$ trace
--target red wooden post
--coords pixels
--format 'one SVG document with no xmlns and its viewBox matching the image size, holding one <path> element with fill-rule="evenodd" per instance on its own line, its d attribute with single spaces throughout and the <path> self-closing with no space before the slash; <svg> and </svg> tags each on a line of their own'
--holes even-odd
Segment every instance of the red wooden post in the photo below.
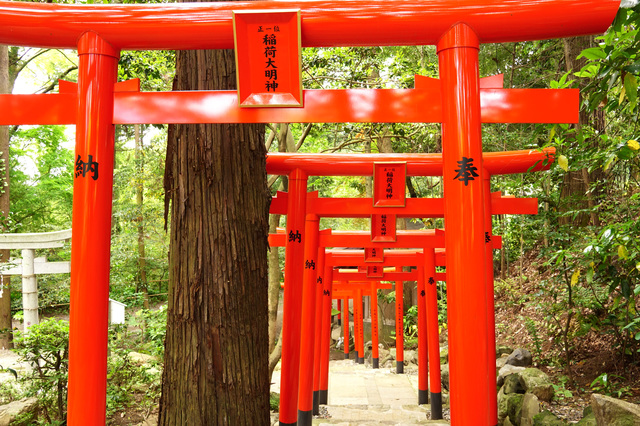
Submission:
<svg viewBox="0 0 640 426">
<path fill-rule="evenodd" d="M 78 74 L 78 97 L 76 135 L 72 251 L 68 397 L 68 425 L 104 425 L 106 412 L 106 370 L 108 335 L 108 315 L 110 248 L 114 151 L 113 100 L 114 85 L 117 79 L 118 51 L 94 32 L 85 32 L 78 42 L 79 63 Z"/>
<path fill-rule="evenodd" d="M 380 283 L 375 281 L 371 283 L 370 307 L 371 313 L 371 325 L 372 347 L 372 368 L 376 369 L 379 368 L 379 335 L 378 312 L 377 285 Z"/>
<path fill-rule="evenodd" d="M 434 248 L 424 249 L 424 256 L 425 260 L 424 264 L 426 281 L 425 285 L 426 297 L 426 319 L 428 342 L 429 383 L 431 406 L 431 419 L 443 419 L 442 406 L 441 379 L 440 360 L 439 333 L 437 297 L 436 262 Z"/>
<path fill-rule="evenodd" d="M 305 227 L 303 288 L 302 293 L 302 311 L 300 320 L 301 324 L 300 347 L 299 382 L 298 393 L 298 415 L 297 422 L 298 426 L 311 426 L 313 414 L 313 378 L 314 348 L 315 332 L 316 284 L 318 257 L 319 216 L 307 213 Z"/>
<path fill-rule="evenodd" d="M 302 309 L 302 277 L 304 269 L 304 253 L 303 248 L 307 192 L 307 175 L 299 169 L 295 169 L 289 175 L 289 191 L 286 239 L 283 309 L 283 322 L 282 331 L 283 335 L 281 369 L 281 389 L 279 415 L 280 426 L 295 425 L 297 421 L 297 407 L 299 376 L 301 313 Z"/>
<path fill-rule="evenodd" d="M 396 372 L 399 374 L 403 373 L 404 369 L 404 336 L 403 313 L 403 281 L 395 281 L 395 305 L 396 317 L 395 321 L 396 325 Z"/>
<path fill-rule="evenodd" d="M 496 349 L 495 326 L 494 281 L 492 227 L 492 217 L 491 212 L 492 204 L 492 200 L 490 188 L 490 180 L 491 176 L 487 173 L 484 178 L 485 224 L 485 244 L 487 264 L 485 270 L 485 278 L 487 309 L 487 388 L 489 399 L 489 412 L 491 424 L 494 425 L 498 424 L 496 381 Z"/>
<path fill-rule="evenodd" d="M 314 376 L 313 399 L 313 405 L 314 415 L 319 414 L 319 400 L 320 378 L 320 370 L 321 348 L 322 342 L 321 338 L 322 318 L 323 283 L 325 275 L 326 261 L 325 247 L 318 247 L 318 264 L 317 268 L 318 274 L 315 287 L 316 294 L 315 307 L 315 324 L 314 328 L 315 332 L 314 353 Z"/>
<path fill-rule="evenodd" d="M 360 349 L 360 323 L 359 319 L 360 317 L 361 303 L 361 299 L 358 298 L 358 293 L 354 290 L 352 302 L 353 304 L 353 309 L 354 327 L 353 331 L 354 339 L 354 347 L 355 357 L 354 362 L 358 365 L 361 356 Z"/>
<path fill-rule="evenodd" d="M 443 115 L 442 133 L 443 141 L 443 179 L 444 185 L 447 267 L 450 377 L 452 425 L 490 425 L 489 410 L 487 359 L 487 309 L 485 279 L 486 255 L 484 227 L 483 176 L 478 60 L 479 42 L 478 37 L 468 25 L 460 23 L 453 26 L 437 43 L 439 62 Z M 469 357 L 468 353 L 476 353 L 477 357 Z"/>
<path fill-rule="evenodd" d="M 319 395 L 319 404 L 327 404 L 328 398 L 328 378 L 329 370 L 331 330 L 331 318 L 332 296 L 333 268 L 326 268 L 325 285 L 323 292 L 322 308 L 323 310 L 322 314 L 321 358 L 320 382 Z"/>
<path fill-rule="evenodd" d="M 358 347 L 356 352 L 358 356 L 357 363 L 364 364 L 365 353 L 364 342 L 364 321 L 363 296 L 362 291 L 359 287 L 356 291 L 356 296 L 354 299 L 358 306 Z"/>
<path fill-rule="evenodd" d="M 344 349 L 344 358 L 349 360 L 349 329 L 350 323 L 349 302 L 349 298 L 345 298 L 343 304 L 343 316 L 344 320 L 342 325 L 343 329 Z"/>
<path fill-rule="evenodd" d="M 425 287 L 425 276 L 424 278 L 425 269 L 423 265 L 419 265 L 418 268 L 419 273 L 418 278 L 418 366 L 418 405 L 428 404 L 428 344 L 427 335 L 428 333 L 426 307 L 427 301 Z"/>
</svg>

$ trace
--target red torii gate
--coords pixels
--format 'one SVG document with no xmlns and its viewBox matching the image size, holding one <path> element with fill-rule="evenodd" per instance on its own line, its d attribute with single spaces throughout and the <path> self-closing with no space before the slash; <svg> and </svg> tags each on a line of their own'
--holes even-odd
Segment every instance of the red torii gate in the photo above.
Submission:
<svg viewBox="0 0 640 426">
<path fill-rule="evenodd" d="M 304 265 L 317 263 L 316 248 L 319 238 L 320 246 L 381 247 L 422 247 L 421 242 L 411 242 L 411 233 L 401 233 L 394 242 L 379 243 L 373 240 L 368 232 L 346 233 L 343 243 L 336 241 L 341 232 L 318 234 L 318 217 L 366 217 L 386 214 L 392 217 L 444 217 L 444 199 L 405 199 L 405 207 L 387 207 L 375 206 L 371 199 L 318 198 L 316 192 L 306 194 L 307 204 L 304 211 L 298 210 L 306 188 L 290 185 L 290 194 L 281 192 L 272 200 L 271 213 L 288 214 L 287 227 L 289 260 L 285 260 L 285 300 L 294 300 L 288 305 L 285 301 L 283 324 L 283 358 L 288 359 L 285 353 L 301 354 L 290 364 L 282 360 L 282 376 L 286 377 L 294 390 L 297 384 L 298 424 L 309 424 L 313 407 L 308 369 L 300 360 L 309 358 L 311 353 L 308 341 L 314 326 L 311 313 L 315 303 L 312 285 L 316 280 L 315 272 Z M 267 161 L 267 172 L 275 174 L 289 174 L 290 181 L 306 182 L 306 175 L 372 175 L 377 163 L 405 163 L 407 175 L 430 176 L 442 175 L 442 154 L 332 154 L 278 154 L 269 154 Z M 556 149 L 548 148 L 540 151 L 519 151 L 485 154 L 484 192 L 488 195 L 491 174 L 506 174 L 549 169 Z M 483 199 L 486 225 L 483 244 L 488 255 L 492 254 L 491 214 L 537 214 L 537 199 L 515 199 L 495 193 Z M 485 340 L 488 353 L 486 371 L 492 371 L 494 367 L 495 351 L 493 295 L 493 271 L 486 271 L 485 295 L 487 324 L 485 338 L 475 336 L 480 340 Z M 487 373 L 487 390 L 491 415 L 497 419 L 497 411 L 494 376 Z M 289 401 L 292 390 L 281 386 L 281 414 L 283 401 Z M 295 237 L 305 240 L 304 253 L 295 252 Z M 301 233 L 292 214 L 300 221 L 306 212 L 305 230 Z M 398 314 L 397 327 L 402 331 L 402 315 Z M 397 293 L 396 309 L 401 310 L 400 293 Z M 292 256 L 301 256 L 306 260 L 294 260 Z M 302 287 L 294 284 L 299 281 L 302 273 Z M 294 330 L 285 324 L 296 324 Z M 399 361 L 396 369 L 401 369 L 403 364 Z M 502 77 L 498 76 L 492 79 L 501 81 Z M 442 247 L 442 241 L 434 247 Z M 299 200 L 293 205 L 291 199 Z"/>
<path fill-rule="evenodd" d="M 327 402 L 329 348 L 327 344 L 330 333 L 330 327 L 328 321 L 330 317 L 332 293 L 331 282 L 343 280 L 372 280 L 363 272 L 353 271 L 348 273 L 332 270 L 337 265 L 332 251 L 325 255 L 324 247 L 347 246 L 389 248 L 423 247 L 432 249 L 444 246 L 444 232 L 440 230 L 408 231 L 397 231 L 396 242 L 373 242 L 368 231 L 347 231 L 317 230 L 318 218 L 316 214 L 308 214 L 306 222 L 307 237 L 305 241 L 305 265 L 302 291 L 304 295 L 299 303 L 302 309 L 301 322 L 310 327 L 302 329 L 299 338 L 300 349 L 299 386 L 298 391 L 300 411 L 310 414 L 314 407 Z M 402 335 L 403 331 L 402 292 L 396 290 L 396 330 L 400 347 L 397 351 L 397 372 L 402 373 Z M 408 280 L 417 280 L 415 272 L 386 272 L 383 279 L 394 281 L 398 284 Z M 269 242 L 272 247 L 287 245 L 287 233 L 279 228 L 278 233 L 269 235 Z M 289 271 L 285 271 L 285 289 L 299 284 Z M 531 211 L 530 200 L 522 199 L 524 206 L 513 203 L 509 207 L 513 210 L 522 209 Z M 316 369 L 312 371 L 308 359 L 320 360 L 321 370 Z M 314 332 L 314 322 L 309 324 L 309 319 L 315 308 L 315 327 L 321 324 L 320 333 Z M 317 282 L 313 271 L 318 271 L 318 283 L 325 283 L 325 291 L 319 286 L 309 285 Z M 344 199 L 323 199 L 334 201 L 334 208 L 340 210 L 339 203 L 335 203 Z M 406 251 L 388 253 L 393 259 L 397 254 L 406 256 Z M 313 299 L 319 294 L 325 294 L 320 303 Z M 501 240 L 497 237 L 492 244 L 500 244 Z M 309 199 L 316 199 L 315 194 L 309 193 Z M 290 304 L 285 309 L 285 315 L 290 312 Z M 281 389 L 281 399 L 288 397 Z M 440 401 L 438 390 L 434 400 Z M 423 260 L 416 262 L 422 269 Z M 318 268 L 309 268 L 310 264 L 315 264 Z M 356 306 L 358 318 L 360 307 Z M 315 345 L 315 356 L 311 350 Z M 333 210 L 335 215 L 339 214 L 337 210 Z"/>
<path fill-rule="evenodd" d="M 431 393 L 431 406 L 432 420 L 442 418 L 442 406 L 440 376 L 438 325 L 436 281 L 446 281 L 445 274 L 436 273 L 435 250 L 432 248 L 416 250 L 393 250 L 385 253 L 383 265 L 396 267 L 403 266 L 417 266 L 418 280 L 418 321 L 419 369 L 419 387 L 418 404 L 427 404 L 429 389 Z M 357 266 L 366 265 L 363 250 L 337 250 L 332 252 L 332 262 Z M 377 320 L 377 306 L 375 300 L 376 295 L 372 293 L 371 309 L 372 313 L 372 338 L 374 325 L 373 312 L 375 311 Z M 372 339 L 374 347 L 373 359 L 374 368 L 377 368 L 376 362 L 377 354 L 377 339 Z M 427 361 L 430 380 L 430 386 L 427 385 Z M 386 280 L 386 277 L 381 277 L 370 280 Z M 401 335 L 396 331 L 396 339 L 400 339 Z"/>
<path fill-rule="evenodd" d="M 107 315 L 114 123 L 289 122 L 318 121 L 443 122 L 445 215 L 460 232 L 447 234 L 448 257 L 456 264 L 470 252 L 484 252 L 483 185 L 454 182 L 457 163 L 475 159 L 481 183 L 483 175 L 480 124 L 489 115 L 488 104 L 498 105 L 496 116 L 520 122 L 545 122 L 555 102 L 557 113 L 549 122 L 572 122 L 578 118 L 563 120 L 566 104 L 552 100 L 559 90 L 537 98 L 534 91 L 483 93 L 479 86 L 478 51 L 480 43 L 544 39 L 604 32 L 616 13 L 620 0 L 541 0 L 526 2 L 511 0 L 471 0 L 463 4 L 454 0 L 405 1 L 353 0 L 341 2 L 315 1 L 301 3 L 292 1 L 143 5 L 61 5 L 0 2 L 0 43 L 34 47 L 77 48 L 80 57 L 76 95 L 0 95 L 0 125 L 29 124 L 76 124 L 76 156 L 101 164 L 100 179 L 76 178 L 74 184 L 71 295 L 68 418 L 69 425 L 104 424 L 105 414 Z M 121 50 L 231 48 L 233 44 L 232 11 L 302 7 L 302 46 L 396 45 L 437 44 L 440 63 L 440 98 L 427 90 L 401 91 L 305 91 L 305 108 L 261 109 L 238 109 L 235 93 L 115 93 L 117 60 Z M 465 321 L 465 312 L 483 312 L 484 286 L 475 284 L 463 289 L 462 283 L 476 283 L 484 273 L 484 258 L 448 276 L 452 289 L 449 300 L 453 353 L 463 353 L 480 343 L 463 335 L 484 335 L 483 321 Z M 463 359 L 451 359 L 451 411 L 454 424 L 496 424 L 487 401 L 482 401 L 472 389 L 464 389 L 462 379 L 481 384 L 487 383 L 487 371 L 467 370 Z M 281 411 L 280 424 L 296 424 L 295 408 Z M 306 187 L 306 177 L 300 172 L 291 175 L 293 188 Z M 304 198 L 292 200 L 304 212 Z M 421 109 L 435 98 L 443 101 Z M 518 105 L 513 115 L 502 113 Z M 94 282 L 90 289 L 81 283 Z"/>
</svg>

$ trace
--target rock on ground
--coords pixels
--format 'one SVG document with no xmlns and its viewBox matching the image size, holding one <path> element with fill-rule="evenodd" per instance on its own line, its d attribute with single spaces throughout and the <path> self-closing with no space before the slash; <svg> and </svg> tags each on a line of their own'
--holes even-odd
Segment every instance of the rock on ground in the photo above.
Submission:
<svg viewBox="0 0 640 426">
<path fill-rule="evenodd" d="M 30 411 L 37 403 L 37 399 L 34 397 L 11 402 L 11 403 L 1 406 L 0 407 L 0 426 L 7 426 L 19 415 Z"/>
<path fill-rule="evenodd" d="M 528 368 L 520 372 L 520 382 L 523 388 L 526 392 L 535 394 L 539 400 L 548 402 L 552 400 L 555 392 L 553 386 L 548 376 L 540 370 L 533 368 Z"/>
<path fill-rule="evenodd" d="M 591 405 L 598 425 L 617 426 L 640 426 L 640 406 L 614 398 L 594 393 L 591 397 Z"/>
<path fill-rule="evenodd" d="M 530 352 L 525 349 L 520 348 L 516 349 L 507 357 L 506 364 L 514 365 L 515 366 L 528 367 L 532 365 L 532 356 Z"/>
</svg>

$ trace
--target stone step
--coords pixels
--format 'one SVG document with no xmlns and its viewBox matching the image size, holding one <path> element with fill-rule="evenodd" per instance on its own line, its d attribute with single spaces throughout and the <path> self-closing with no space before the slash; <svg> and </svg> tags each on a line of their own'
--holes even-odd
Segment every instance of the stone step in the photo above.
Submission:
<svg viewBox="0 0 640 426">
<path fill-rule="evenodd" d="M 351 425 L 365 426 L 382 425 L 413 425 L 418 424 L 441 425 L 449 425 L 449 422 L 443 421 L 427 421 L 427 408 L 414 405 L 395 406 L 385 405 L 335 405 L 326 407 L 331 418 L 325 419 L 313 419 L 313 425 L 340 425 L 344 426 Z"/>
</svg>

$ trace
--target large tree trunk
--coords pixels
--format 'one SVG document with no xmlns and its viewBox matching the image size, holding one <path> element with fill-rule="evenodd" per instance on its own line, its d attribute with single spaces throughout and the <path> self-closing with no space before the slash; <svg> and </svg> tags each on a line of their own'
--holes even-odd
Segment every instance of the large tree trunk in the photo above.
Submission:
<svg viewBox="0 0 640 426">
<path fill-rule="evenodd" d="M 159 425 L 269 425 L 269 408 L 267 289 L 268 210 L 270 198 L 266 183 L 266 154 L 264 144 L 264 125 L 206 125 L 169 126 L 165 188 L 171 201 L 171 223 L 169 297 L 165 358 L 159 420 Z M 222 51 L 181 51 L 177 53 L 175 90 L 235 89 L 234 51 Z"/>
<path fill-rule="evenodd" d="M 9 216 L 10 200 L 9 171 L 9 130 L 8 126 L 0 126 L 0 233 L 7 232 L 6 225 Z M 0 283 L 0 348 L 12 348 L 12 323 L 10 293 L 10 276 L 2 276 Z M 11 93 L 9 78 L 8 49 L 6 45 L 0 45 L 0 93 Z M 8 250 L 0 250 L 0 262 L 8 262 L 10 254 Z"/>
<path fill-rule="evenodd" d="M 591 172 L 585 169 L 569 171 L 565 174 L 560 195 L 560 211 L 564 212 L 572 210 L 583 210 L 588 208 L 592 210 L 589 215 L 581 212 L 572 220 L 570 216 L 560 217 L 558 222 L 562 225 L 571 224 L 579 226 L 584 226 L 590 223 L 595 226 L 599 226 L 599 215 L 593 210 L 597 203 L 597 199 L 603 190 L 602 180 L 604 176 L 601 169 L 597 169 Z M 593 35 L 563 39 L 565 52 L 566 72 L 578 72 L 586 63 L 586 58 L 576 59 L 583 50 L 593 46 Z M 583 126 L 590 126 L 602 134 L 605 130 L 605 118 L 603 109 L 596 109 L 592 114 L 582 109 L 580 113 L 579 122 L 577 129 L 580 133 Z M 578 79 L 578 85 L 582 88 L 588 83 L 587 79 Z M 578 146 L 576 141 L 571 149 L 584 150 L 585 146 Z M 598 138 L 586 142 L 594 146 L 598 146 Z M 592 183 L 596 183 L 596 188 L 591 188 Z"/>
</svg>

